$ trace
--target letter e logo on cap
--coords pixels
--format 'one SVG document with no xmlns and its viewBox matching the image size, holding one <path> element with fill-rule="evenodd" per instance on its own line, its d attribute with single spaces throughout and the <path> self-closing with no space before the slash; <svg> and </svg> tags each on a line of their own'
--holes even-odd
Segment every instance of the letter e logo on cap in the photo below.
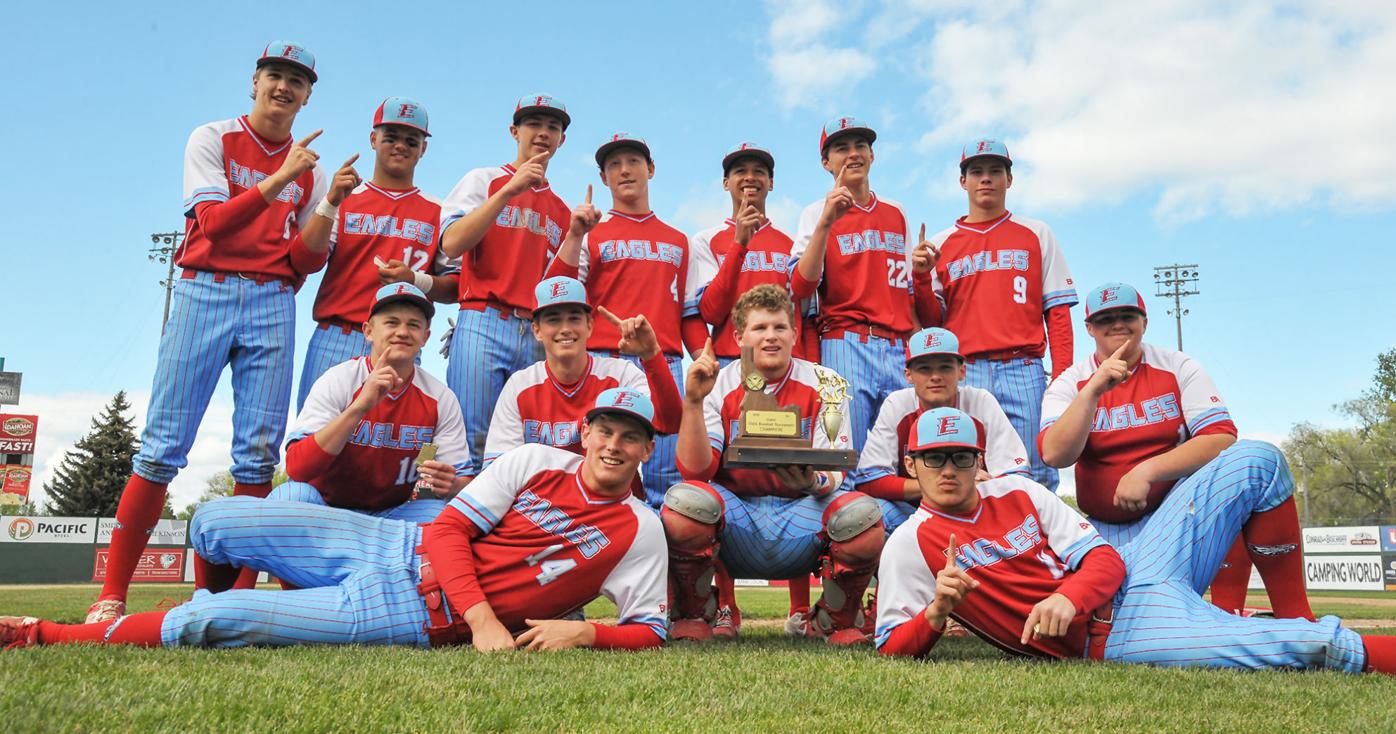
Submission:
<svg viewBox="0 0 1396 734">
<path fill-rule="evenodd" d="M 1118 288 L 1116 287 L 1103 288 L 1101 294 L 1101 303 L 1104 304 L 1117 300 L 1118 296 L 1117 297 Z"/>
<path fill-rule="evenodd" d="M 937 435 L 942 436 L 953 434 L 958 432 L 958 416 L 947 416 L 939 419 Z"/>
</svg>

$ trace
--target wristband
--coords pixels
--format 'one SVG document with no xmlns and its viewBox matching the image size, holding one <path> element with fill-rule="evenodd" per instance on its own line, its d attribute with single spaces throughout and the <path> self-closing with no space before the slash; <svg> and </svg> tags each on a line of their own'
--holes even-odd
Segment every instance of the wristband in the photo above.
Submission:
<svg viewBox="0 0 1396 734">
<path fill-rule="evenodd" d="M 413 271 L 413 279 L 414 285 L 425 294 L 429 293 L 434 284 L 434 280 L 432 276 L 426 273 Z"/>
<path fill-rule="evenodd" d="M 314 213 L 331 220 L 336 220 L 339 209 L 338 205 L 331 205 L 326 198 L 322 198 L 317 204 Z"/>
</svg>

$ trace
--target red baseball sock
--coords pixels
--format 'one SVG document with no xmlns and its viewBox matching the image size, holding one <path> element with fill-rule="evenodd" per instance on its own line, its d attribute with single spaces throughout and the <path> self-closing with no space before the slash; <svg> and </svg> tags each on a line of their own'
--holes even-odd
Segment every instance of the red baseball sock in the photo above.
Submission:
<svg viewBox="0 0 1396 734">
<path fill-rule="evenodd" d="M 272 487 L 270 483 L 254 484 L 235 483 L 233 496 L 251 496 L 259 498 L 264 498 L 270 494 Z M 232 588 L 237 589 L 255 589 L 258 570 L 250 568 L 242 568 Z"/>
<path fill-rule="evenodd" d="M 1362 636 L 1364 648 L 1366 652 L 1366 662 L 1365 671 L 1370 672 L 1377 672 L 1396 676 L 1396 636 L 1380 635 Z"/>
<path fill-rule="evenodd" d="M 1251 559 L 1261 576 L 1276 617 L 1314 619 L 1304 584 L 1301 538 L 1296 506 L 1292 496 L 1278 507 L 1252 515 L 1243 527 L 1243 534 Z"/>
<path fill-rule="evenodd" d="M 113 532 L 109 550 L 106 577 L 98 599 L 126 599 L 131 579 L 142 551 L 146 548 L 151 530 L 159 519 L 167 492 L 167 485 L 153 482 L 133 474 L 128 481 L 119 500 L 116 516 L 118 524 Z"/>
<path fill-rule="evenodd" d="M 39 623 L 39 641 L 43 644 L 71 644 L 75 643 L 126 644 L 147 647 L 157 647 L 161 645 L 161 624 L 168 611 L 161 610 L 125 616 L 113 621 L 88 624 L 62 624 L 45 621 Z"/>
<path fill-rule="evenodd" d="M 1211 587 L 1211 600 L 1214 605 L 1229 613 L 1236 613 L 1245 606 L 1252 563 L 1243 536 L 1239 535 L 1224 559 L 1223 565 L 1214 578 Z"/>
<path fill-rule="evenodd" d="M 810 576 L 806 574 L 788 580 L 790 601 L 790 610 L 788 614 L 792 615 L 798 611 L 808 613 L 810 606 L 811 590 Z"/>
</svg>

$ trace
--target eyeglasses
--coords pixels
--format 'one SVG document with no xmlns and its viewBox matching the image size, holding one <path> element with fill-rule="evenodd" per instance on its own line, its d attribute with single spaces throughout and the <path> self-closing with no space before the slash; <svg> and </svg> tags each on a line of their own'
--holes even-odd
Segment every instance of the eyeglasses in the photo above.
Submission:
<svg viewBox="0 0 1396 734">
<path fill-rule="evenodd" d="M 967 450 L 960 450 L 952 452 L 929 452 L 921 454 L 920 461 L 926 468 L 938 469 L 943 467 L 948 460 L 956 467 L 964 469 L 975 466 L 978 459 L 978 452 Z"/>
<path fill-rule="evenodd" d="M 1102 326 L 1107 326 L 1119 322 L 1131 323 L 1138 320 L 1143 317 L 1139 312 L 1130 310 L 1110 313 L 1105 313 L 1094 316 L 1090 321 L 1091 325 Z"/>
</svg>

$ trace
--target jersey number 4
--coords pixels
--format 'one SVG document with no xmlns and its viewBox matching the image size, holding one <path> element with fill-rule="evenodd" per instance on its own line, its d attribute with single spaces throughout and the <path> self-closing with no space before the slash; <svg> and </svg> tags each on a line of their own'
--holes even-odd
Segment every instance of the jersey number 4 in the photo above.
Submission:
<svg viewBox="0 0 1396 734">
<path fill-rule="evenodd" d="M 575 559 L 543 560 L 547 557 L 563 549 L 564 544 L 553 544 L 543 550 L 525 557 L 526 564 L 531 567 L 537 566 L 541 572 L 535 577 L 540 586 L 544 586 L 555 580 L 563 574 L 575 568 L 578 564 Z"/>
</svg>

